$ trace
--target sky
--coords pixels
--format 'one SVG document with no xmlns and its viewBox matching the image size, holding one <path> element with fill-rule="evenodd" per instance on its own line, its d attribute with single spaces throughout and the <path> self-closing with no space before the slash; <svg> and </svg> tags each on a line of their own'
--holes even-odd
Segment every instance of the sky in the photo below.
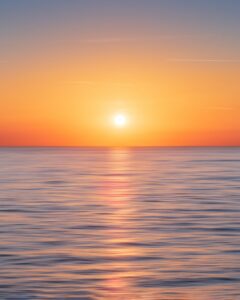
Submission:
<svg viewBox="0 0 240 300">
<path fill-rule="evenodd" d="M 99 0 L 0 0 L 0 146 L 236 146 L 240 144 L 240 0 L 234 0 Z M 127 120 L 126 126 L 118 128 L 114 125 L 113 119 L 116 114 L 123 114 Z"/>
</svg>

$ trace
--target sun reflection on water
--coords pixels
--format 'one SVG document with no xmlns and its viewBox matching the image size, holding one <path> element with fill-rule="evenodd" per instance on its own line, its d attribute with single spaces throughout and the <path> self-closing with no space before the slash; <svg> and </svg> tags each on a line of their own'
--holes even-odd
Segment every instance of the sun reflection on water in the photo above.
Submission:
<svg viewBox="0 0 240 300">
<path fill-rule="evenodd" d="M 134 231 L 137 227 L 134 217 L 136 209 L 134 203 L 134 197 L 136 192 L 131 181 L 130 166 L 130 159 L 131 153 L 127 149 L 125 150 L 116 149 L 111 151 L 110 156 L 110 160 L 107 179 L 106 177 L 102 183 L 104 188 L 103 189 L 102 199 L 111 212 L 106 218 L 106 222 L 110 228 L 107 233 L 105 243 L 106 241 L 106 255 L 110 258 L 111 262 L 106 266 L 110 271 L 107 276 L 103 276 L 103 280 L 99 289 L 99 298 L 104 299 L 135 299 L 137 291 L 132 284 L 139 271 L 135 267 L 133 263 L 135 257 L 141 256 L 140 249 L 135 246 L 136 240 L 134 236 Z"/>
</svg>

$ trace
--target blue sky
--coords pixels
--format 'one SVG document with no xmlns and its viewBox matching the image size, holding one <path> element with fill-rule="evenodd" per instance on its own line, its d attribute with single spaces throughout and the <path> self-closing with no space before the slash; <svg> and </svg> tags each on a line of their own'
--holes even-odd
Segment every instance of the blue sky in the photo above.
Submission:
<svg viewBox="0 0 240 300">
<path fill-rule="evenodd" d="M 224 48 L 222 55 L 225 59 L 237 59 L 240 41 L 240 0 L 212 0 L 208 1 L 180 0 L 124 0 L 120 1 L 100 0 L 24 0 L 20 1 L 14 0 L 1 0 L 0 5 L 0 49 L 1 61 L 8 60 L 8 54 L 15 53 L 17 48 L 26 53 L 34 51 L 34 47 L 49 49 L 54 45 L 62 42 L 71 43 L 85 42 L 108 43 L 121 42 L 126 43 L 146 40 L 146 44 L 154 46 L 159 44 L 159 38 L 182 40 L 189 44 L 205 44 L 207 52 L 202 54 L 203 58 L 208 56 L 207 49 L 209 43 L 217 49 Z M 214 59 L 211 50 L 208 57 Z M 220 59 L 217 52 L 216 59 Z"/>
</svg>

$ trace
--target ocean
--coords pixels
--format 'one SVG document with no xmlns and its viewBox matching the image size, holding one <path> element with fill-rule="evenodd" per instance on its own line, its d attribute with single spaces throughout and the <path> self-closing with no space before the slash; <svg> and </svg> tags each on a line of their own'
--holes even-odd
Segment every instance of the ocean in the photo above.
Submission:
<svg viewBox="0 0 240 300">
<path fill-rule="evenodd" d="M 0 148 L 0 299 L 94 299 L 131 300 L 135 299 L 172 300 L 240 300 L 240 148 L 183 148 Z"/>
</svg>

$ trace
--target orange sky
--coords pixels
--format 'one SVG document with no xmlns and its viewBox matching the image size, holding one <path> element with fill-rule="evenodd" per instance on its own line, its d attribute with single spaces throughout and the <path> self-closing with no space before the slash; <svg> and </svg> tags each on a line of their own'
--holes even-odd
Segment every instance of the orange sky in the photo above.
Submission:
<svg viewBox="0 0 240 300">
<path fill-rule="evenodd" d="M 94 10 L 93 0 L 84 14 L 86 20 L 82 25 L 77 13 L 81 14 L 81 5 L 74 7 L 71 0 L 67 6 L 45 15 L 49 8 L 44 6 L 37 10 L 28 0 L 28 11 L 12 6 L 1 7 L 4 12 L 0 57 L 0 102 L 1 106 L 0 119 L 0 146 L 145 146 L 240 145 L 240 86 L 238 82 L 240 77 L 240 62 L 236 56 L 239 44 L 235 34 L 234 43 L 224 43 L 229 40 L 228 32 L 222 37 L 217 36 L 216 23 L 219 31 L 220 20 L 210 21 L 209 33 L 200 20 L 189 19 L 189 25 L 181 14 L 174 23 L 169 20 L 170 29 L 167 20 L 158 25 L 158 13 L 146 15 L 142 7 L 136 12 L 129 13 L 127 24 L 124 20 L 126 11 L 123 3 L 119 12 L 115 6 L 108 8 L 112 16 L 109 21 L 102 11 Z M 111 118 L 119 112 L 126 114 L 129 123 L 123 128 L 115 128 Z M 187 13 L 189 17 L 199 13 L 191 8 Z M 177 7 L 172 6 L 171 11 L 177 13 Z M 179 31 L 178 22 L 183 27 Z M 65 14 L 66 19 L 61 17 Z"/>
</svg>

